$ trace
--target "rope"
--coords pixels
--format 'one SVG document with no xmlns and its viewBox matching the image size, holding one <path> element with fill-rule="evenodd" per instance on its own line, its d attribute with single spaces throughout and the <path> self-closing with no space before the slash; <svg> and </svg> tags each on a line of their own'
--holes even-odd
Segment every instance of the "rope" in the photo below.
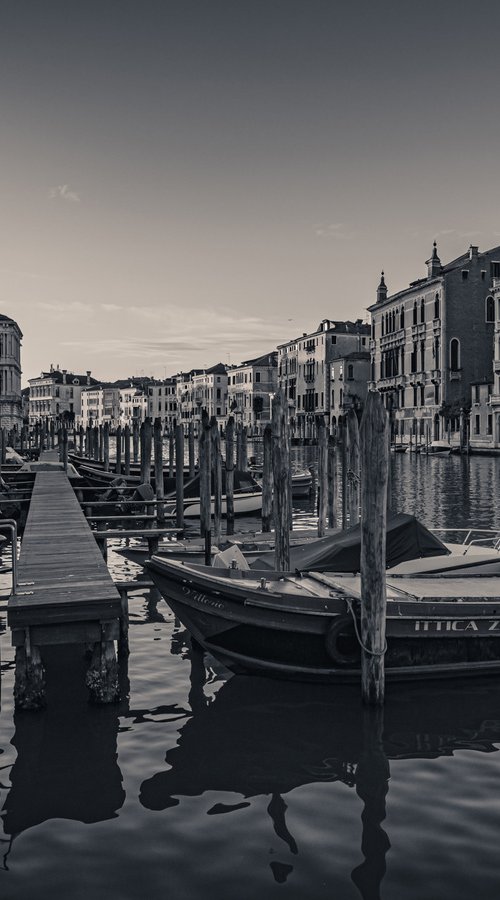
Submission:
<svg viewBox="0 0 500 900">
<path fill-rule="evenodd" d="M 353 606 L 351 598 L 345 597 L 347 607 L 352 617 L 354 626 L 355 634 L 359 644 L 363 651 L 372 656 L 379 657 L 384 656 L 387 650 L 387 640 L 385 639 L 383 650 L 377 651 L 371 650 L 363 644 L 361 637 L 359 633 L 356 615 Z"/>
</svg>

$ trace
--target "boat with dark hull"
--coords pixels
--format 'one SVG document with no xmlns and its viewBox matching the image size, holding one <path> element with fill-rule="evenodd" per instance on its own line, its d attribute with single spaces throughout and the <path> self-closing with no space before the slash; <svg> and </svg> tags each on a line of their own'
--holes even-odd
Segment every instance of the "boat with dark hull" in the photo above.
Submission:
<svg viewBox="0 0 500 900">
<path fill-rule="evenodd" d="M 234 672 L 262 674 L 291 679 L 317 681 L 358 681 L 360 677 L 360 621 L 362 602 L 359 575 L 331 574 L 315 571 L 280 573 L 274 571 L 239 568 L 219 569 L 154 556 L 146 564 L 146 570 L 175 614 L 201 646 Z M 443 575 L 387 575 L 387 593 L 385 671 L 389 680 L 436 678 L 500 671 L 500 575 L 467 576 L 454 573 Z"/>
</svg>

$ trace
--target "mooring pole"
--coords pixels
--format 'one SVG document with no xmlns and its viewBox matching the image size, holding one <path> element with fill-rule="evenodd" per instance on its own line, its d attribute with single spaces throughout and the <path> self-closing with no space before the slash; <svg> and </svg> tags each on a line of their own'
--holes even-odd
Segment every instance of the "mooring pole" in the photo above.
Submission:
<svg viewBox="0 0 500 900">
<path fill-rule="evenodd" d="M 207 414 L 204 410 L 202 416 L 199 445 L 200 485 L 200 533 L 205 542 L 205 565 L 211 565 L 211 489 L 210 428 Z"/>
<path fill-rule="evenodd" d="M 326 531 L 327 517 L 328 489 L 328 474 L 327 463 L 328 441 L 328 432 L 323 419 L 319 423 L 317 428 L 318 442 L 318 522 L 317 529 L 318 537 L 323 537 Z"/>
<path fill-rule="evenodd" d="M 124 427 L 123 431 L 124 435 L 124 475 L 130 475 L 130 459 L 131 455 L 130 450 L 130 436 L 131 438 L 130 429 L 130 425 L 127 423 Z"/>
<path fill-rule="evenodd" d="M 289 466 L 290 467 L 289 441 L 287 415 L 287 405 L 281 388 L 276 394 L 273 404 L 272 420 L 273 438 L 273 455 L 274 514 L 275 536 L 275 570 L 280 571 L 288 571 L 290 566 L 290 544 L 289 529 L 291 500 L 290 495 Z"/>
<path fill-rule="evenodd" d="M 231 415 L 227 421 L 226 430 L 226 457 L 225 461 L 226 499 L 226 535 L 230 535 L 234 534 L 234 419 Z"/>
<path fill-rule="evenodd" d="M 194 477 L 195 473 L 195 455 L 194 432 L 194 425 L 193 421 L 190 421 L 188 427 L 188 454 L 189 476 L 190 479 Z"/>
<path fill-rule="evenodd" d="M 359 523 L 359 480 L 360 476 L 359 437 L 359 425 L 357 416 L 354 409 L 349 409 L 347 416 L 347 425 L 349 440 L 349 479 L 350 483 L 349 498 L 349 519 L 351 528 Z"/>
<path fill-rule="evenodd" d="M 218 546 L 221 540 L 222 495 L 222 463 L 220 447 L 220 433 L 216 417 L 211 417 L 210 428 L 211 452 L 211 467 L 213 475 L 214 495 L 214 542 Z"/>
<path fill-rule="evenodd" d="M 265 533 L 270 533 L 272 529 L 273 503 L 273 480 L 272 457 L 272 427 L 269 423 L 264 427 L 263 440 L 263 465 L 262 488 L 262 531 Z"/>
<path fill-rule="evenodd" d="M 157 503 L 157 523 L 164 522 L 164 504 L 163 506 L 164 492 L 163 461 L 163 439 L 161 419 L 156 417 L 154 424 L 154 463 L 155 485 L 155 491 Z"/>
<path fill-rule="evenodd" d="M 117 425 L 115 441 L 116 443 L 116 449 L 115 472 L 116 475 L 121 475 L 121 438 L 122 430 L 121 425 Z"/>
<path fill-rule="evenodd" d="M 103 426 L 103 453 L 104 471 L 109 472 L 109 422 L 106 421 Z"/>
<path fill-rule="evenodd" d="M 184 528 L 184 437 L 183 424 L 176 425 L 175 444 L 176 455 L 175 466 L 176 490 L 176 527 L 180 529 Z"/>
<path fill-rule="evenodd" d="M 372 705 L 382 705 L 384 701 L 385 681 L 384 663 L 386 620 L 386 577 L 385 572 L 386 550 L 388 458 L 387 415 L 379 392 L 369 391 L 361 424 L 361 633 L 362 650 L 361 654 L 362 698 L 365 703 Z"/>
</svg>

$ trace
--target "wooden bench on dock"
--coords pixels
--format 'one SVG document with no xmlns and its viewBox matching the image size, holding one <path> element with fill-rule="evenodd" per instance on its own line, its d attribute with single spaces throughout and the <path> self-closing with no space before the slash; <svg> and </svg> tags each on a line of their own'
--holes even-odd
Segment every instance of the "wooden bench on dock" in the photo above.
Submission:
<svg viewBox="0 0 500 900">
<path fill-rule="evenodd" d="M 114 640 L 120 640 L 120 623 L 122 616 L 122 601 L 66 474 L 61 470 L 37 473 L 20 553 L 17 584 L 8 601 L 7 620 L 12 632 L 12 644 L 16 647 L 15 694 L 16 708 L 38 709 L 45 704 L 44 670 L 40 649 L 45 645 L 66 643 L 92 645 L 93 653 L 86 680 L 91 699 L 96 702 L 110 702 L 118 699 L 118 675 Z"/>
</svg>

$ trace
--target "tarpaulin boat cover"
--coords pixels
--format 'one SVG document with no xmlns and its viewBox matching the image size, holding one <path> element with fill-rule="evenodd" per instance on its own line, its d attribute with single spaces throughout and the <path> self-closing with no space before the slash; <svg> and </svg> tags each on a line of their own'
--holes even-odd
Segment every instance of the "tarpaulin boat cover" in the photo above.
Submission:
<svg viewBox="0 0 500 900">
<path fill-rule="evenodd" d="M 298 571 L 308 570 L 342 572 L 359 572 L 361 552 L 361 529 L 359 525 L 339 533 L 315 540 L 290 550 L 290 569 Z M 420 522 L 413 516 L 403 513 L 387 516 L 386 563 L 388 568 L 408 560 L 450 554 L 448 548 Z"/>
</svg>

